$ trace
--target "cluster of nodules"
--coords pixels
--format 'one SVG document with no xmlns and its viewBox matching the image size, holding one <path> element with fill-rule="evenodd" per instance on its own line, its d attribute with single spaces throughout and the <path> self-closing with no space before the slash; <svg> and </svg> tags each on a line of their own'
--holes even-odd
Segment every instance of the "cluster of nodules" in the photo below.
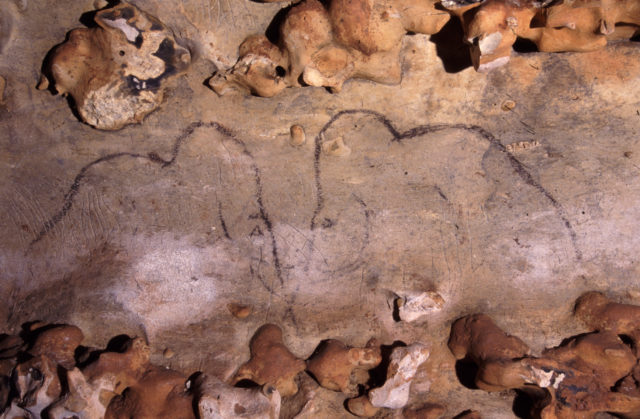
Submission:
<svg viewBox="0 0 640 419">
<path fill-rule="evenodd" d="M 446 408 L 437 404 L 409 404 L 411 386 L 419 368 L 429 357 L 429 349 L 422 343 L 383 345 L 373 337 L 364 347 L 352 347 L 336 339 L 323 340 L 307 360 L 300 359 L 289 350 L 280 327 L 268 323 L 257 330 L 249 344 L 250 358 L 226 381 L 200 372 L 188 377 L 180 372 L 152 364 L 149 347 L 141 338 L 117 337 L 104 350 L 81 347 L 84 336 L 78 327 L 67 325 L 46 325 L 35 323 L 20 336 L 0 335 L 0 419 L 24 418 L 81 419 L 148 417 L 153 418 L 278 418 L 286 407 L 285 417 L 302 418 L 322 414 L 314 402 L 318 385 L 326 389 L 345 394 L 345 407 L 354 415 L 369 418 L 393 409 L 407 418 L 441 418 Z M 531 409 L 528 415 L 533 418 L 552 419 L 594 418 L 599 412 L 608 412 L 624 418 L 636 418 L 640 410 L 640 306 L 613 302 L 599 292 L 590 292 L 577 299 L 574 316 L 591 331 L 563 340 L 558 347 L 546 349 L 536 357 L 522 340 L 503 331 L 485 314 L 474 314 L 460 318 L 453 323 L 448 345 L 453 355 L 472 372 L 473 388 L 493 392 L 514 389 L 529 397 Z M 479 418 L 478 412 L 467 411 L 456 417 Z"/>
<path fill-rule="evenodd" d="M 233 387 L 211 376 L 196 374 L 188 377 L 177 371 L 150 363 L 150 348 L 141 338 L 115 337 L 105 350 L 91 349 L 80 346 L 84 336 L 78 327 L 67 325 L 43 325 L 29 330 L 26 337 L 4 335 L 0 340 L 0 419 L 27 419 L 38 418 L 61 419 L 114 419 L 137 418 L 206 419 L 244 417 L 277 419 L 280 406 L 280 393 L 270 385 L 250 389 Z"/>
<path fill-rule="evenodd" d="M 380 366 L 383 361 L 382 346 L 376 339 L 372 339 L 363 347 L 351 347 L 340 341 L 333 339 L 322 341 L 312 355 L 305 361 L 292 354 L 284 343 L 281 329 L 277 326 L 269 324 L 261 327 L 256 333 L 250 343 L 251 359 L 239 368 L 234 377 L 236 383 L 246 381 L 260 385 L 272 384 L 282 397 L 291 397 L 299 392 L 300 375 L 306 370 L 324 388 L 346 394 L 350 398 L 347 403 L 349 410 L 359 416 L 373 416 L 381 408 L 399 409 L 405 407 L 409 400 L 410 385 L 419 366 L 427 360 L 430 351 L 421 343 L 395 347 L 384 361 L 388 363 L 386 380 L 378 386 L 372 383 L 370 371 Z M 313 413 L 313 400 L 308 400 L 307 406 L 302 409 Z"/>
<path fill-rule="evenodd" d="M 301 377 L 306 369 L 323 388 L 346 393 L 354 398 L 349 401 L 349 410 L 362 416 L 372 416 L 381 408 L 400 409 L 408 403 L 411 382 L 418 367 L 430 356 L 427 348 L 419 343 L 394 348 L 386 360 L 388 364 L 386 380 L 380 387 L 369 388 L 367 371 L 379 366 L 383 360 L 381 345 L 373 339 L 363 348 L 350 347 L 337 340 L 323 341 L 307 361 L 297 358 L 284 344 L 282 329 L 270 323 L 259 328 L 250 342 L 250 360 L 240 367 L 228 383 L 209 375 L 196 373 L 188 377 L 177 371 L 150 363 L 150 348 L 141 338 L 117 337 L 103 350 L 81 347 L 84 336 L 79 328 L 69 325 L 47 325 L 35 324 L 21 336 L 3 335 L 0 339 L 0 419 L 26 419 L 37 418 L 64 419 L 79 418 L 83 419 L 168 418 L 176 419 L 251 418 L 277 419 L 280 415 L 282 400 L 303 392 L 306 398 L 300 410 L 313 415 L 313 392 Z M 441 406 L 429 406 L 429 411 L 443 411 Z"/>
<path fill-rule="evenodd" d="M 239 59 L 231 69 L 216 72 L 207 83 L 219 94 L 239 90 L 266 97 L 274 96 L 287 87 L 320 86 L 339 92 L 347 79 L 359 78 L 387 84 L 399 84 L 402 76 L 400 55 L 403 37 L 408 33 L 436 34 L 453 17 L 461 22 L 475 68 L 484 71 L 505 64 L 517 39 L 522 38 L 534 42 L 541 52 L 590 51 L 603 47 L 610 39 L 630 39 L 640 30 L 640 3 L 636 0 L 379 0 L 302 0 L 289 9 L 279 25 L 277 39 L 272 40 L 263 35 L 250 36 L 239 46 Z M 57 92 L 70 95 L 82 120 L 97 128 L 113 130 L 141 120 L 160 105 L 168 81 L 185 72 L 192 59 L 189 51 L 177 43 L 171 31 L 156 18 L 125 2 L 99 11 L 95 15 L 96 27 L 72 30 L 64 43 L 53 49 L 45 64 L 45 75 L 39 88 L 51 87 Z"/>
<path fill-rule="evenodd" d="M 142 339 L 115 339 L 106 350 L 91 350 L 80 346 L 84 336 L 78 327 L 67 325 L 37 325 L 22 336 L 4 335 L 0 341 L 0 419 L 26 419 L 39 418 L 62 419 L 80 418 L 84 419 L 144 417 L 194 418 L 192 406 L 194 388 L 202 389 L 211 384 L 205 376 L 197 382 L 191 382 L 179 372 L 152 365 L 149 359 L 151 351 Z"/>
<path fill-rule="evenodd" d="M 474 366 L 474 383 L 477 388 L 491 392 L 513 389 L 520 391 L 531 399 L 530 416 L 534 418 L 553 419 L 593 418 L 598 412 L 608 412 L 624 418 L 637 418 L 640 412 L 640 306 L 612 302 L 601 293 L 591 292 L 580 297 L 576 303 L 574 316 L 591 331 L 564 340 L 559 346 L 546 349 L 538 356 L 531 356 L 529 347 L 520 339 L 504 332 L 487 315 L 475 314 L 458 319 L 453 325 L 448 346 L 457 359 Z"/>
<path fill-rule="evenodd" d="M 634 36 L 640 27 L 640 3 L 636 0 L 559 0 L 555 1 L 515 0 L 326 0 L 303 0 L 288 11 L 279 28 L 279 39 L 273 43 L 264 36 L 251 36 L 240 47 L 240 58 L 232 69 L 215 75 L 209 83 L 219 94 L 231 87 L 241 87 L 261 96 L 273 96 L 286 87 L 303 85 L 322 86 L 338 92 L 345 81 L 351 78 L 362 78 L 388 84 L 398 84 L 401 79 L 400 49 L 402 37 L 407 33 L 436 34 L 452 16 L 460 21 L 464 30 L 464 41 L 470 45 L 472 62 L 477 70 L 486 71 L 508 62 L 512 47 L 518 38 L 533 41 L 541 52 L 590 51 L 603 47 L 609 39 L 628 39 Z"/>
</svg>

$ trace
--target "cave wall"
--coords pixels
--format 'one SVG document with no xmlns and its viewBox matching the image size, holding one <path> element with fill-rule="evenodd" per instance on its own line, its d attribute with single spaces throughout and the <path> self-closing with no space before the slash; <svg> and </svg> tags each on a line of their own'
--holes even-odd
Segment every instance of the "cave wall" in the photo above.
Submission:
<svg viewBox="0 0 640 419">
<path fill-rule="evenodd" d="M 510 397 L 496 397 L 459 386 L 446 344 L 451 322 L 462 315 L 483 311 L 538 350 L 582 329 L 570 316 L 574 299 L 587 290 L 602 290 L 625 302 L 639 302 L 637 249 L 640 154 L 640 55 L 636 42 L 620 42 L 591 53 L 514 53 L 509 64 L 489 73 L 476 73 L 465 60 L 463 46 L 426 35 L 407 35 L 402 42 L 403 83 L 394 87 L 351 79 L 337 95 L 321 88 L 287 89 L 272 99 L 237 94 L 218 97 L 204 82 L 215 71 L 234 64 L 239 43 L 249 34 L 264 32 L 281 5 L 240 0 L 134 1 L 137 6 L 159 17 L 193 53 L 191 69 L 171 86 L 160 109 L 141 122 L 110 133 L 80 123 L 65 98 L 35 89 L 45 55 L 96 6 L 92 1 L 27 2 L 1 1 L 0 74 L 7 82 L 0 104 L 0 228 L 2 240 L 0 254 L 0 331 L 17 332 L 25 322 L 38 320 L 79 325 L 89 345 L 101 346 L 120 332 L 147 338 L 158 361 L 185 372 L 201 370 L 227 379 L 248 356 L 247 341 L 263 322 L 279 323 L 293 353 L 305 359 L 322 339 L 337 338 L 361 347 L 372 335 L 387 343 L 420 341 L 431 346 L 432 355 L 413 385 L 414 399 L 450 403 L 452 416 L 461 407 L 477 408 L 488 417 L 513 417 Z M 394 320 L 394 300 L 405 292 L 436 290 L 446 301 L 441 310 L 415 323 Z M 341 138 L 351 151 L 345 156 L 330 155 L 322 144 Z M 253 307 L 247 319 L 233 318 L 226 305 L 235 302 Z M 294 123 L 304 127 L 307 141 L 298 147 L 291 144 L 289 130 Z M 339 396 L 331 394 L 326 408 L 345 416 Z M 177 353 L 170 361 L 160 356 L 167 346 Z"/>
</svg>

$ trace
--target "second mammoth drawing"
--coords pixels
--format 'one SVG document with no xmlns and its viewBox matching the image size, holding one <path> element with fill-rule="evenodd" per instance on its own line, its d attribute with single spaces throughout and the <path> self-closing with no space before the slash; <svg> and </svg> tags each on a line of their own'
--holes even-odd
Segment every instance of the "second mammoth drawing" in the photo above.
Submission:
<svg viewBox="0 0 640 419">
<path fill-rule="evenodd" d="M 360 78 L 386 84 L 399 84 L 402 76 L 400 55 L 402 38 L 407 33 L 436 34 L 453 16 L 461 22 L 464 33 L 464 41 L 469 44 L 473 64 L 477 71 L 487 71 L 507 63 L 514 43 L 519 38 L 531 40 L 541 52 L 590 51 L 604 47 L 611 39 L 628 39 L 640 34 L 640 1 L 636 0 L 479 0 L 326 0 L 302 0 L 289 9 L 277 29 L 277 39 L 273 42 L 264 35 L 255 35 L 246 39 L 239 47 L 239 59 L 231 69 L 215 73 L 208 83 L 215 92 L 222 95 L 231 90 L 239 90 L 265 97 L 275 96 L 285 88 L 305 85 L 323 87 L 338 93 L 347 79 Z M 263 0 L 270 3 L 283 0 Z"/>
</svg>

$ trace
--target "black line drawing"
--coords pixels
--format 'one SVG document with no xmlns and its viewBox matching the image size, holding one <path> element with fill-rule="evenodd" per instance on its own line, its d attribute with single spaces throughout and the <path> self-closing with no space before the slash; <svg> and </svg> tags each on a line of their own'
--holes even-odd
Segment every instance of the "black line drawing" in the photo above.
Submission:
<svg viewBox="0 0 640 419">
<path fill-rule="evenodd" d="M 478 125 L 462 124 L 428 124 L 420 125 L 403 132 L 398 131 L 386 116 L 378 112 L 367 109 L 348 109 L 335 113 L 321 129 L 315 137 L 314 167 L 316 194 L 316 204 L 310 224 L 312 232 L 318 225 L 318 217 L 324 206 L 324 200 L 320 169 L 320 161 L 322 153 L 322 140 L 323 136 L 331 126 L 344 116 L 351 115 L 359 115 L 370 116 L 385 127 L 392 137 L 392 141 L 400 142 L 428 134 L 448 130 L 462 130 L 475 133 L 505 155 L 511 166 L 520 178 L 528 185 L 544 196 L 551 205 L 567 231 L 573 246 L 576 260 L 582 260 L 582 253 L 577 244 L 577 235 L 563 206 L 537 181 L 517 158 L 490 132 Z"/>
<path fill-rule="evenodd" d="M 521 180 L 543 196 L 551 205 L 567 231 L 572 243 L 577 261 L 582 259 L 582 253 L 577 244 L 577 235 L 563 206 L 537 181 L 517 158 L 490 132 L 478 125 L 460 124 L 430 124 L 420 125 L 403 132 L 398 130 L 386 116 L 376 111 L 365 109 L 348 109 L 337 112 L 322 127 L 316 136 L 313 155 L 313 164 L 316 198 L 315 207 L 309 223 L 312 232 L 326 221 L 318 218 L 325 204 L 321 179 L 320 162 L 322 154 L 322 137 L 339 120 L 348 115 L 361 115 L 371 117 L 386 128 L 391 136 L 391 141 L 400 142 L 421 136 L 446 130 L 461 130 L 477 134 L 503 154 Z M 196 121 L 188 125 L 175 140 L 169 159 L 165 159 L 155 152 L 144 154 L 125 152 L 113 153 L 99 158 L 83 166 L 76 175 L 64 198 L 62 208 L 45 222 L 29 246 L 30 247 L 42 240 L 70 211 L 89 171 L 99 164 L 122 158 L 144 159 L 165 168 L 174 164 L 179 156 L 182 145 L 200 128 L 208 128 L 213 129 L 238 145 L 242 153 L 250 159 L 255 189 L 254 198 L 258 206 L 257 218 L 263 222 L 272 247 L 273 266 L 278 280 L 283 288 L 285 280 L 273 223 L 263 201 L 263 186 L 260 170 L 247 146 L 234 132 L 217 122 Z M 218 215 L 225 238 L 231 239 L 226 222 L 222 216 L 222 208 L 219 202 Z M 354 195 L 355 202 L 359 204 L 368 223 L 369 212 L 367 205 L 360 197 Z M 294 318 L 293 308 L 296 298 L 295 292 L 285 298 L 291 311 L 286 313 Z M 265 283 L 263 278 L 259 278 L 270 293 L 278 295 L 272 288 Z M 436 184 L 435 189 L 444 200 L 449 201 Z M 314 233 L 309 242 L 312 253 L 314 248 Z M 364 247 L 368 241 L 369 235 L 368 225 Z"/>
<path fill-rule="evenodd" d="M 188 125 L 176 139 L 169 159 L 164 159 L 155 152 L 151 152 L 146 155 L 136 153 L 122 152 L 110 154 L 99 158 L 83 166 L 75 177 L 72 184 L 64 197 L 63 207 L 49 219 L 44 224 L 30 244 L 29 248 L 42 240 L 69 212 L 89 170 L 99 164 L 125 157 L 145 159 L 151 162 L 159 164 L 163 169 L 174 164 L 179 154 L 182 144 L 193 135 L 198 128 L 212 128 L 233 141 L 240 146 L 243 154 L 251 159 L 254 178 L 256 186 L 255 199 L 258 205 L 259 216 L 266 228 L 271 240 L 273 261 L 276 274 L 281 284 L 284 283 L 277 244 L 273 230 L 273 225 L 269 215 L 264 206 L 262 196 L 262 183 L 261 174 L 253 156 L 247 148 L 244 142 L 237 137 L 231 130 L 216 122 L 207 122 L 197 121 Z M 229 237 L 226 224 L 222 223 L 225 235 Z"/>
</svg>

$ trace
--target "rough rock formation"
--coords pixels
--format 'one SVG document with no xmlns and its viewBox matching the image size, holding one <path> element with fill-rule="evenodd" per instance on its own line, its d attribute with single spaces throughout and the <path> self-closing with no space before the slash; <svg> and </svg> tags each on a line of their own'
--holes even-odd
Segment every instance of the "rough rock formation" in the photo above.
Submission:
<svg viewBox="0 0 640 419">
<path fill-rule="evenodd" d="M 75 351 L 82 342 L 84 338 L 82 331 L 75 326 L 67 325 L 60 325 L 62 326 L 44 327 L 33 332 L 37 334 L 33 345 L 28 351 L 33 357 L 44 355 L 48 357 L 52 360 L 66 369 L 71 369 L 76 365 L 75 356 Z"/>
<path fill-rule="evenodd" d="M 269 385 L 255 388 L 241 388 L 233 387 L 212 376 L 200 375 L 194 383 L 194 391 L 197 395 L 198 405 L 198 417 L 202 419 L 231 418 L 274 419 L 278 419 L 280 414 L 281 398 L 279 392 L 273 387 Z"/>
<path fill-rule="evenodd" d="M 518 38 L 530 40 L 543 52 L 590 51 L 604 47 L 609 39 L 628 39 L 637 34 L 640 27 L 640 4 L 635 0 L 563 0 L 559 2 L 528 0 L 521 2 L 510 0 L 445 0 L 441 1 L 389 0 L 330 0 L 326 7 L 317 0 L 305 0 L 290 10 L 279 28 L 279 38 L 275 44 L 264 36 L 251 36 L 239 48 L 239 60 L 230 70 L 216 73 L 208 83 L 217 93 L 222 94 L 233 88 L 239 88 L 260 96 L 272 97 L 286 87 L 305 85 L 326 87 L 339 92 L 345 81 L 351 78 L 363 78 L 386 84 L 398 84 L 401 78 L 399 54 L 401 39 L 406 32 L 432 34 L 438 33 L 449 19 L 449 15 L 439 7 L 443 6 L 462 23 L 474 67 L 479 71 L 488 71 L 508 62 L 512 48 Z"/>
<path fill-rule="evenodd" d="M 0 419 L 40 417 L 44 415 L 52 419 L 78 419 L 173 418 L 179 419 L 208 418 L 236 418 L 275 419 L 280 416 L 282 400 L 278 385 L 289 396 L 295 396 L 300 381 L 305 394 L 300 397 L 290 397 L 286 417 L 312 417 L 317 414 L 315 403 L 317 392 L 305 383 L 314 382 L 310 378 L 295 380 L 305 367 L 305 363 L 293 355 L 284 344 L 281 328 L 271 323 L 258 328 L 250 343 L 251 360 L 240 367 L 232 382 L 250 386 L 246 388 L 234 387 L 212 376 L 198 372 L 188 379 L 184 373 L 150 363 L 150 347 L 140 338 L 133 339 L 122 336 L 103 351 L 97 350 L 81 357 L 80 344 L 85 336 L 78 327 L 67 325 L 44 325 L 37 322 L 26 335 L 31 344 L 26 344 L 21 337 L 5 335 L 0 340 Z M 637 350 L 639 306 L 613 302 L 601 293 L 590 292 L 577 299 L 574 315 L 595 331 L 565 339 L 560 346 L 543 350 L 538 357 L 530 355 L 529 347 L 521 340 L 504 332 L 486 315 L 476 314 L 463 317 L 453 323 L 448 345 L 455 358 L 476 364 L 475 381 L 478 388 L 492 392 L 516 388 L 532 398 L 531 417 L 548 419 L 589 418 L 599 412 L 611 412 L 626 418 L 633 418 L 640 410 L 640 365 Z M 411 386 L 418 369 L 427 360 L 430 351 L 421 343 L 395 347 L 389 354 L 385 383 L 380 387 L 371 389 L 368 371 L 383 362 L 380 344 L 373 338 L 364 348 L 351 348 L 336 339 L 323 341 L 306 363 L 307 369 L 323 387 L 350 395 L 361 394 L 345 402 L 347 409 L 354 415 L 367 418 L 377 415 L 381 408 L 404 409 L 402 414 L 408 418 L 440 418 L 447 408 L 437 404 L 407 407 Z M 463 417 L 479 417 L 477 412 L 469 411 Z M 76 365 L 79 357 L 85 360 Z"/>
<path fill-rule="evenodd" d="M 386 84 L 398 84 L 401 79 L 400 51 L 402 38 L 407 31 L 429 34 L 438 32 L 449 19 L 449 14 L 436 8 L 436 1 L 388 0 L 335 0 L 328 2 L 327 7 L 317 0 L 305 0 L 289 10 L 279 29 L 279 39 L 275 45 L 265 36 L 251 36 L 240 45 L 238 62 L 229 70 L 216 73 L 209 81 L 210 86 L 219 94 L 238 88 L 260 96 L 269 97 L 274 96 L 287 87 L 300 85 L 323 86 L 339 92 L 344 82 L 351 78 L 363 78 Z"/>
<path fill-rule="evenodd" d="M 575 316 L 583 322 L 591 329 L 601 331 L 610 331 L 619 335 L 625 335 L 633 340 L 633 347 L 638 349 L 640 342 L 640 306 L 613 302 L 600 292 L 589 292 L 580 297 L 576 303 L 575 312 Z"/>
<path fill-rule="evenodd" d="M 456 320 L 452 326 L 448 346 L 456 359 L 461 360 L 468 358 L 483 369 L 475 377 L 476 386 L 487 391 L 495 391 L 504 387 L 500 382 L 496 383 L 496 378 L 490 372 L 484 373 L 492 370 L 486 366 L 501 365 L 506 361 L 521 358 L 529 354 L 530 350 L 528 346 L 518 338 L 505 333 L 487 316 L 483 314 L 475 314 Z"/>
<path fill-rule="evenodd" d="M 58 375 L 57 366 L 55 362 L 45 355 L 42 355 L 31 359 L 16 366 L 12 375 L 14 387 L 17 393 L 18 405 L 22 408 L 29 412 L 32 417 L 41 417 L 42 412 L 51 404 L 60 397 L 62 390 L 62 385 Z"/>
<path fill-rule="evenodd" d="M 400 320 L 408 322 L 415 321 L 427 315 L 441 310 L 445 302 L 443 298 L 439 294 L 434 291 L 426 291 L 424 292 L 406 292 L 398 293 L 400 297 L 396 300 L 396 304 L 398 307 L 398 315 Z"/>
<path fill-rule="evenodd" d="M 317 0 L 305 0 L 290 10 L 280 27 L 278 43 L 274 44 L 265 36 L 251 36 L 239 48 L 239 60 L 230 70 L 216 73 L 209 81 L 210 86 L 219 94 L 239 88 L 260 96 L 272 97 L 286 87 L 305 85 L 326 87 L 339 92 L 343 83 L 350 78 L 363 78 L 386 84 L 400 83 L 401 75 L 399 53 L 401 37 L 407 32 L 436 34 L 450 18 L 447 14 L 437 9 L 434 1 L 418 2 L 410 0 L 359 0 L 355 1 L 331 0 L 326 7 Z M 563 1 L 549 5 L 531 0 L 522 3 L 509 0 L 490 0 L 474 2 L 447 0 L 441 2 L 462 22 L 474 66 L 478 71 L 486 71 L 505 64 L 509 59 L 512 47 L 518 37 L 534 41 L 540 51 L 550 52 L 569 51 L 589 51 L 603 47 L 609 38 L 629 38 L 637 33 L 640 23 L 640 7 L 636 0 L 585 2 Z M 614 34 L 617 24 L 620 29 Z"/>
<path fill-rule="evenodd" d="M 48 411 L 50 419 L 64 419 L 70 417 L 77 417 L 81 419 L 87 419 L 104 418 L 106 407 L 111 399 L 115 394 L 113 384 L 107 379 L 101 379 L 88 382 L 80 369 L 75 368 L 66 374 L 66 380 L 68 388 L 66 395 L 51 405 Z"/>
<path fill-rule="evenodd" d="M 564 0 L 557 2 L 543 2 L 532 0 L 521 2 L 510 0 L 490 0 L 474 2 L 451 0 L 445 0 L 441 3 L 461 20 L 464 28 L 465 40 L 470 44 L 472 61 L 478 71 L 487 71 L 505 64 L 509 59 L 512 47 L 518 38 L 531 40 L 541 52 L 584 51 L 591 51 L 604 47 L 609 39 L 628 39 L 635 35 L 640 28 L 640 3 L 634 0 L 599 0 L 595 1 L 583 0 Z"/>
<path fill-rule="evenodd" d="M 25 345 L 22 338 L 20 336 L 12 335 L 0 335 L 0 375 L 10 376 L 11 372 L 17 363 L 17 355 L 23 350 Z"/>
<path fill-rule="evenodd" d="M 519 389 L 529 394 L 534 399 L 532 416 L 542 418 L 558 418 L 591 417 L 599 412 L 610 412 L 628 417 L 640 411 L 640 395 L 636 385 L 638 359 L 633 341 L 627 343 L 620 338 L 637 330 L 637 314 L 639 307 L 611 302 L 601 293 L 588 293 L 579 299 L 576 306 L 576 315 L 596 331 L 565 339 L 560 346 L 543 350 L 539 358 L 527 355 L 528 349 L 519 339 L 505 334 L 485 315 L 467 316 L 456 321 L 452 326 L 449 347 L 457 359 L 468 357 L 478 366 L 475 381 L 478 387 L 487 391 L 500 391 L 506 389 Z"/>
<path fill-rule="evenodd" d="M 406 419 L 437 419 L 442 417 L 446 410 L 444 406 L 437 404 L 429 403 L 420 407 L 408 408 L 403 409 L 403 417 Z"/>
<path fill-rule="evenodd" d="M 356 398 L 350 399 L 347 402 L 347 409 L 353 414 L 360 417 L 371 417 L 377 414 L 380 408 L 372 405 L 367 395 L 363 395 Z"/>
<path fill-rule="evenodd" d="M 149 346 L 140 338 L 131 339 L 123 335 L 112 341 L 106 350 L 90 350 L 79 346 L 85 336 L 78 327 L 67 325 L 48 325 L 37 322 L 28 336 L 33 343 L 27 346 L 20 337 L 5 335 L 0 341 L 0 419 L 47 417 L 53 419 L 77 419 L 173 418 L 180 419 L 205 418 L 229 418 L 276 419 L 280 417 L 282 398 L 278 386 L 287 394 L 289 403 L 285 417 L 314 417 L 317 413 L 316 398 L 318 385 L 307 375 L 296 379 L 305 368 L 305 362 L 292 355 L 283 342 L 281 329 L 271 323 L 258 328 L 250 343 L 251 360 L 240 367 L 232 381 L 243 387 L 235 387 L 215 377 L 199 372 L 189 378 L 183 373 L 151 363 Z M 308 361 L 308 369 L 325 388 L 354 395 L 358 394 L 358 387 L 366 388 L 370 377 L 367 371 L 382 363 L 381 346 L 372 338 L 364 348 L 351 348 L 336 340 L 323 341 Z M 407 403 L 410 385 L 417 368 L 429 355 L 421 343 L 408 346 L 395 348 L 390 356 L 386 382 L 383 386 L 348 402 L 348 409 L 359 416 L 372 416 L 380 407 L 401 408 Z M 303 390 L 298 393 L 298 382 Z M 84 360 L 76 365 L 76 359 Z"/>
<path fill-rule="evenodd" d="M 75 368 L 67 372 L 66 379 L 69 388 L 67 394 L 52 406 L 50 413 L 53 417 L 62 419 L 68 416 L 82 416 L 90 419 L 104 417 L 106 410 L 113 398 L 135 384 L 151 367 L 149 360 L 149 348 L 141 338 L 127 340 L 119 352 L 107 351 L 100 353 L 96 360 L 81 369 Z"/>
<path fill-rule="evenodd" d="M 259 328 L 254 335 L 250 343 L 251 359 L 239 368 L 233 380 L 237 383 L 243 380 L 250 380 L 259 385 L 270 384 L 276 388 L 282 397 L 291 396 L 299 390 L 294 378 L 301 372 L 304 371 L 306 366 L 304 361 L 294 356 L 284 344 L 282 331 L 277 325 L 267 324 Z"/>
<path fill-rule="evenodd" d="M 227 307 L 230 313 L 235 317 L 241 319 L 247 318 L 251 314 L 252 310 L 252 306 L 236 303 L 231 303 L 227 305 Z"/>
<path fill-rule="evenodd" d="M 10 358 L 15 366 L 10 373 L 12 378 L 10 382 L 3 380 L 0 389 L 0 410 L 10 403 L 0 417 L 4 419 L 23 417 L 28 418 L 45 416 L 52 419 L 67 419 L 71 417 L 84 419 L 121 418 L 128 417 L 151 418 L 165 417 L 180 418 L 194 418 L 195 414 L 192 407 L 193 397 L 185 385 L 186 377 L 179 372 L 152 365 L 149 361 L 149 347 L 140 339 L 127 339 L 119 351 L 98 351 L 89 356 L 87 366 L 76 367 L 76 352 L 83 338 L 83 333 L 78 327 L 67 325 L 42 325 L 29 333 L 33 343 L 26 351 L 20 338 L 8 337 L 2 340 L 2 357 L 5 362 Z M 2 373 L 6 378 L 7 368 L 3 367 Z"/>
<path fill-rule="evenodd" d="M 75 351 L 82 341 L 84 336 L 80 329 L 74 326 L 64 325 L 44 325 L 34 324 L 29 332 L 30 339 L 32 343 L 26 351 L 27 346 L 19 336 L 6 336 L 0 344 L 0 352 L 2 360 L 0 375 L 6 377 L 0 389 L 0 394 L 5 391 L 5 395 L 0 397 L 0 408 L 5 406 L 11 394 L 15 396 L 11 403 L 10 413 L 4 413 L 8 417 L 15 415 L 20 415 L 23 409 L 28 417 L 40 417 L 44 411 L 62 395 L 66 384 L 59 375 L 59 370 L 75 367 Z"/>
<path fill-rule="evenodd" d="M 307 370 L 314 376 L 321 386 L 331 390 L 340 391 L 346 394 L 357 394 L 357 387 L 360 383 L 358 379 L 358 371 L 371 369 L 379 365 L 382 360 L 379 343 L 374 339 L 370 340 L 364 348 L 352 348 L 337 340 L 331 339 L 322 342 L 307 362 Z"/>
<path fill-rule="evenodd" d="M 387 379 L 382 387 L 376 388 L 370 391 L 368 395 L 371 404 L 376 407 L 383 407 L 393 409 L 399 409 L 405 407 L 409 399 L 409 394 L 412 381 L 419 366 L 426 361 L 429 356 L 429 350 L 423 345 L 418 342 L 408 346 L 395 348 L 391 354 L 389 366 L 387 372 Z"/>
<path fill-rule="evenodd" d="M 184 375 L 176 371 L 156 366 L 147 369 L 141 377 L 121 394 L 114 397 L 107 407 L 104 418 L 111 419 L 145 418 L 145 419 L 160 418 L 195 419 L 196 417 L 193 407 L 193 397 L 186 385 L 187 379 Z"/>
<path fill-rule="evenodd" d="M 302 126 L 295 124 L 290 127 L 290 144 L 294 146 L 299 146 L 305 143 L 306 137 L 304 129 Z"/>
<path fill-rule="evenodd" d="M 75 29 L 70 32 L 66 41 L 53 49 L 45 62 L 45 70 L 39 88 L 46 89 L 51 81 L 56 92 L 63 95 L 70 95 L 82 120 L 98 129 L 115 130 L 132 123 L 141 122 L 143 118 L 158 107 L 162 101 L 167 83 L 187 69 L 191 59 L 189 51 L 178 44 L 171 31 L 156 18 L 124 1 L 114 7 L 97 11 L 94 19 L 98 27 Z"/>
</svg>

